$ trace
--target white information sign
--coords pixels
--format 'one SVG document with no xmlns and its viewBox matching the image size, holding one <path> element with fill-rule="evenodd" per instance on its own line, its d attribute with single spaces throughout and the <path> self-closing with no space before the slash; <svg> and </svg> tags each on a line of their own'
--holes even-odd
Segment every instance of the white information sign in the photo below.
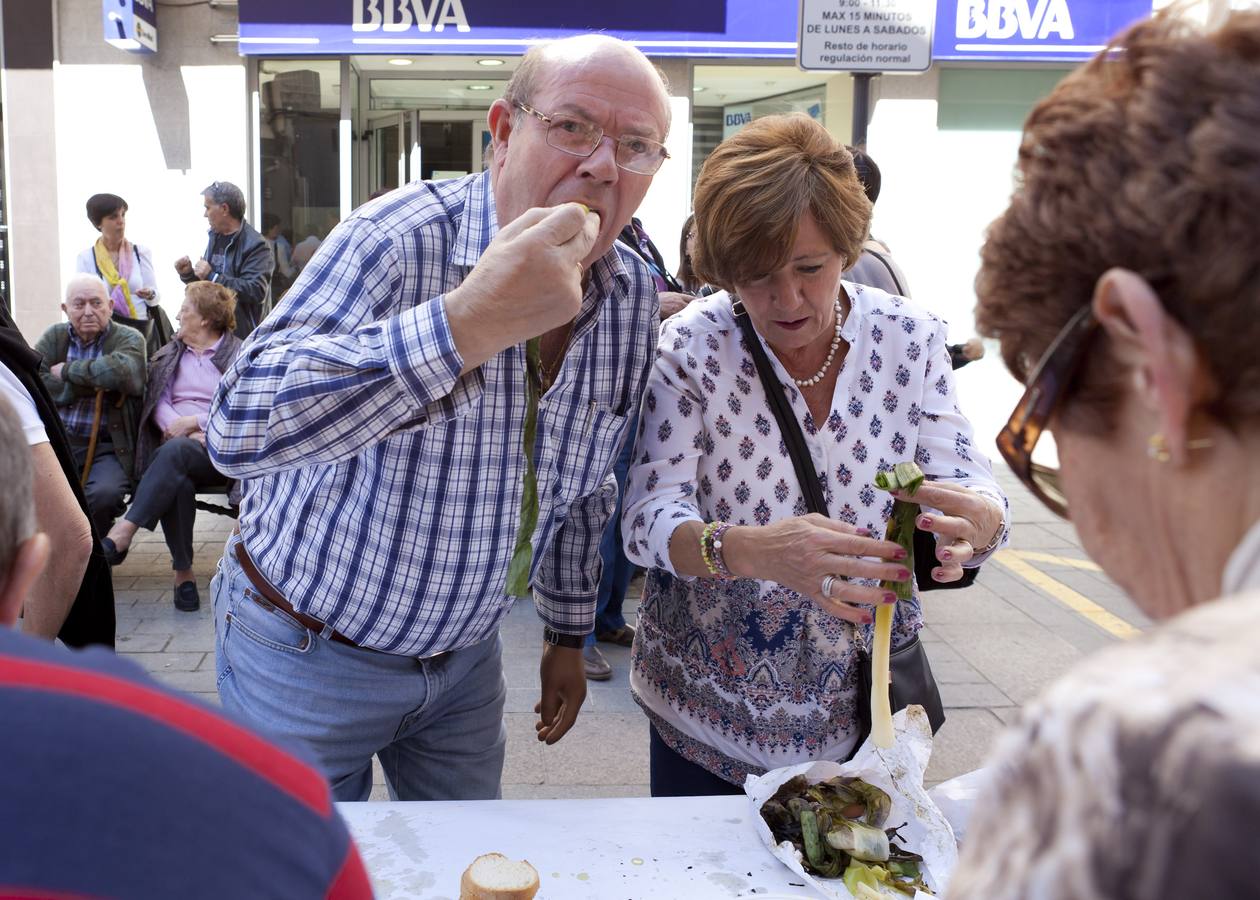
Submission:
<svg viewBox="0 0 1260 900">
<path fill-rule="evenodd" d="M 936 13 L 935 0 L 801 0 L 798 45 L 798 67 L 804 70 L 873 72 L 915 72 L 927 70 L 931 64 L 932 31 Z"/>
</svg>

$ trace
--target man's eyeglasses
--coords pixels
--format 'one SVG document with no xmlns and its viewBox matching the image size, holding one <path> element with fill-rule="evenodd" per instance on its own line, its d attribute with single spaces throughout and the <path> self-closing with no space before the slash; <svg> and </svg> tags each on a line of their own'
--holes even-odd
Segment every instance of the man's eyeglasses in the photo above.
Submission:
<svg viewBox="0 0 1260 900">
<path fill-rule="evenodd" d="M 591 156 L 599 146 L 605 134 L 602 129 L 586 120 L 569 115 L 548 116 L 523 103 L 515 102 L 515 106 L 526 113 L 535 117 L 547 126 L 546 139 L 548 144 L 554 148 L 577 157 L 586 158 Z M 615 160 L 618 167 L 635 174 L 654 175 L 670 155 L 661 142 L 644 137 L 632 135 L 624 135 L 615 139 L 616 149 Z"/>
<path fill-rule="evenodd" d="M 1028 381 L 1025 392 L 997 439 L 1000 453 L 1025 486 L 1052 511 L 1063 518 L 1069 518 L 1066 497 L 1061 488 L 1058 466 L 1033 461 L 1033 451 L 1081 364 L 1097 323 L 1092 314 L 1090 305 L 1086 304 L 1066 324 L 1045 351 Z"/>
</svg>

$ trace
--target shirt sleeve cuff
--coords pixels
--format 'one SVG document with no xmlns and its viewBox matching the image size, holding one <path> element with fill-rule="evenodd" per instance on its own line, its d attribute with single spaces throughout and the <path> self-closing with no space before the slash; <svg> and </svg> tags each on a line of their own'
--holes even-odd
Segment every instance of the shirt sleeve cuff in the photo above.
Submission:
<svg viewBox="0 0 1260 900">
<path fill-rule="evenodd" d="M 447 319 L 443 296 L 387 319 L 386 334 L 389 367 L 420 406 L 452 393 L 464 364 L 457 348 Z"/>
<path fill-rule="evenodd" d="M 570 596 L 562 594 L 555 590 L 539 584 L 535 581 L 533 591 L 536 609 L 542 621 L 556 631 L 564 634 L 587 635 L 594 631 L 595 610 L 597 597 L 595 593 L 585 596 Z"/>
</svg>

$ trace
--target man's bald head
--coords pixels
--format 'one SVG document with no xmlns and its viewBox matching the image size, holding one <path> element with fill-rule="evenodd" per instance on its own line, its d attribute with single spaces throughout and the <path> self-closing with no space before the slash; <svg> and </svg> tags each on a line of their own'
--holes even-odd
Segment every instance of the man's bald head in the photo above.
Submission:
<svg viewBox="0 0 1260 900">
<path fill-rule="evenodd" d="M 667 76 L 639 50 L 627 42 L 602 34 L 586 34 L 536 44 L 524 55 L 504 90 L 503 98 L 510 104 L 520 103 L 532 105 L 537 94 L 550 79 L 563 76 L 565 69 L 575 69 L 602 59 L 621 57 L 651 74 L 660 86 L 660 97 L 667 130 L 671 120 L 671 111 L 669 103 L 670 87 Z"/>
</svg>

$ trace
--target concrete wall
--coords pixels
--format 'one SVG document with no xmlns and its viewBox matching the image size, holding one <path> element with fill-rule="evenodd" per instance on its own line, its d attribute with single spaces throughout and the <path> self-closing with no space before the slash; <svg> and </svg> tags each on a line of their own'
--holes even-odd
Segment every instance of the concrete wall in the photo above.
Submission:
<svg viewBox="0 0 1260 900">
<path fill-rule="evenodd" d="M 34 93 L 23 109 L 10 104 L 20 95 L 9 85 L 5 113 L 10 128 L 34 130 L 39 138 L 7 146 L 18 323 L 30 338 L 60 318 L 59 300 L 78 254 L 98 237 L 85 215 L 84 203 L 93 192 L 113 192 L 129 202 L 127 237 L 152 250 L 162 305 L 172 316 L 182 300 L 182 287 L 172 263 L 181 254 L 199 255 L 207 243 L 200 190 L 214 180 L 232 180 L 249 192 L 245 66 L 234 43 L 211 45 L 210 34 L 236 33 L 236 11 L 212 9 L 205 5 L 158 8 L 159 53 L 139 57 L 103 43 L 100 0 L 57 0 L 56 56 L 49 90 Z M 34 216 L 28 198 L 33 190 L 39 199 Z M 40 246 L 41 257 L 25 251 L 32 244 Z"/>
</svg>

